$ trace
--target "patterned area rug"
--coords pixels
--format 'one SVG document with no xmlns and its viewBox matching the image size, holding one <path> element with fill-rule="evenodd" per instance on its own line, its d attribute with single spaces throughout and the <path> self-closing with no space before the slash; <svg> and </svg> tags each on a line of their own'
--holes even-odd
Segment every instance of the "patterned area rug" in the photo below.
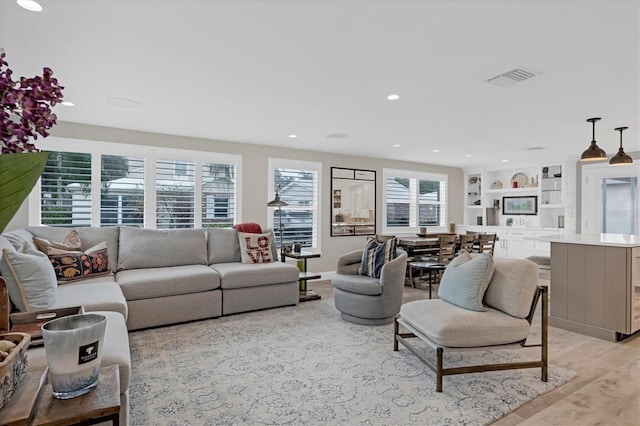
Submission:
<svg viewBox="0 0 640 426">
<path fill-rule="evenodd" d="M 343 425 L 434 425 L 445 424 L 478 425 L 491 423 L 528 401 L 572 379 L 576 373 L 551 365 L 547 384 L 539 380 L 539 369 L 516 370 L 444 377 L 444 393 L 435 393 L 435 375 L 404 347 L 397 352 L 392 351 L 393 326 L 361 326 L 343 322 L 333 305 L 333 298 L 304 303 L 296 307 L 287 307 L 130 333 L 132 379 L 130 388 L 131 424 L 200 425 L 311 425 L 320 424 Z M 448 356 L 444 365 L 461 365 L 486 361 L 496 362 L 534 357 L 533 349 L 516 351 L 470 352 Z"/>
</svg>

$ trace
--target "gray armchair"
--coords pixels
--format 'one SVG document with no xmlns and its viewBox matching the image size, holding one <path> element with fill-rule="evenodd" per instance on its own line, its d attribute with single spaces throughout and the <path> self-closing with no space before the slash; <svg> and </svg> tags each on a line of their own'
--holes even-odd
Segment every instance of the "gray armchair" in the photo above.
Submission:
<svg viewBox="0 0 640 426">
<path fill-rule="evenodd" d="M 369 325 L 377 325 L 391 323 L 400 310 L 402 303 L 405 274 L 407 262 L 407 253 L 397 248 L 397 257 L 383 266 L 380 278 L 374 278 L 357 274 L 362 258 L 362 250 L 353 251 L 340 256 L 337 261 L 337 273 L 331 281 L 334 288 L 334 299 L 336 309 L 341 312 L 341 317 L 346 321 L 358 324 Z"/>
</svg>

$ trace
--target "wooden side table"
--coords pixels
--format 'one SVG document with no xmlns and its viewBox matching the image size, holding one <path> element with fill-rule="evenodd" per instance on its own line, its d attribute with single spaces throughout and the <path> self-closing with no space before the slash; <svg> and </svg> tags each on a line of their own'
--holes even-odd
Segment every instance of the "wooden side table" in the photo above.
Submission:
<svg viewBox="0 0 640 426">
<path fill-rule="evenodd" d="M 301 251 L 299 252 L 283 253 L 283 256 L 295 259 L 302 263 L 298 265 L 300 270 L 299 275 L 299 280 L 300 288 L 299 301 L 301 302 L 321 299 L 321 296 L 313 291 L 307 288 L 307 280 L 320 279 L 322 275 L 307 271 L 307 260 L 311 258 L 317 258 L 321 257 L 321 253 L 314 253 Z"/>
<path fill-rule="evenodd" d="M 13 426 L 22 425 L 54 426 L 69 425 L 91 425 L 107 421 L 112 421 L 114 426 L 119 426 L 120 400 L 119 365 L 114 365 L 101 368 L 97 386 L 90 392 L 79 397 L 66 400 L 57 399 L 53 397 L 51 385 L 48 380 L 47 368 L 38 369 L 28 372 L 9 402 L 0 412 L 0 424 Z"/>
</svg>

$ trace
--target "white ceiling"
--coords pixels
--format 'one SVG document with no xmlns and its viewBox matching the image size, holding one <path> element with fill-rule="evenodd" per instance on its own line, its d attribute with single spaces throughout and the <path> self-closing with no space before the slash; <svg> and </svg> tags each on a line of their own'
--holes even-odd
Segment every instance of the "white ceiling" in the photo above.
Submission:
<svg viewBox="0 0 640 426">
<path fill-rule="evenodd" d="M 228 141 L 253 143 L 464 167 L 499 165 L 503 158 L 513 165 L 578 156 L 592 140 L 588 117 L 602 116 L 595 130 L 598 144 L 612 155 L 620 142 L 615 127 L 630 126 L 624 137 L 626 152 L 640 150 L 640 8 L 638 0 L 426 0 L 422 1 L 238 0 L 233 1 L 45 0 L 43 13 L 26 12 L 10 0 L 0 1 L 0 43 L 16 76 L 38 74 L 47 65 L 65 87 L 64 98 L 77 104 L 74 108 L 55 106 L 59 120 Z M 525 67 L 539 76 L 509 88 L 499 88 L 483 81 L 517 67 Z M 133 99 L 141 104 L 137 109 L 117 107 L 106 102 L 111 97 Z M 400 93 L 400 101 L 385 100 L 389 93 Z M 326 138 L 330 133 L 345 133 L 345 139 Z M 526 147 L 545 147 L 540 151 L 526 151 Z"/>
</svg>

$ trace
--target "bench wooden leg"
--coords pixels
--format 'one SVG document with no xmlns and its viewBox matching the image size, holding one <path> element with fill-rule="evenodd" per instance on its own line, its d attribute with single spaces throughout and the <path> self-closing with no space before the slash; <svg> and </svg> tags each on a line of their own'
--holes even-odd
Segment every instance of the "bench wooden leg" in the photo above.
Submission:
<svg viewBox="0 0 640 426">
<path fill-rule="evenodd" d="M 438 346 L 437 351 L 436 380 L 436 391 L 438 392 L 442 392 L 443 386 L 443 348 L 439 347 Z"/>
<path fill-rule="evenodd" d="M 398 351 L 398 341 L 396 337 L 398 335 L 399 329 L 399 325 L 397 317 L 395 318 L 394 319 L 394 336 L 393 349 L 394 351 Z"/>
</svg>

